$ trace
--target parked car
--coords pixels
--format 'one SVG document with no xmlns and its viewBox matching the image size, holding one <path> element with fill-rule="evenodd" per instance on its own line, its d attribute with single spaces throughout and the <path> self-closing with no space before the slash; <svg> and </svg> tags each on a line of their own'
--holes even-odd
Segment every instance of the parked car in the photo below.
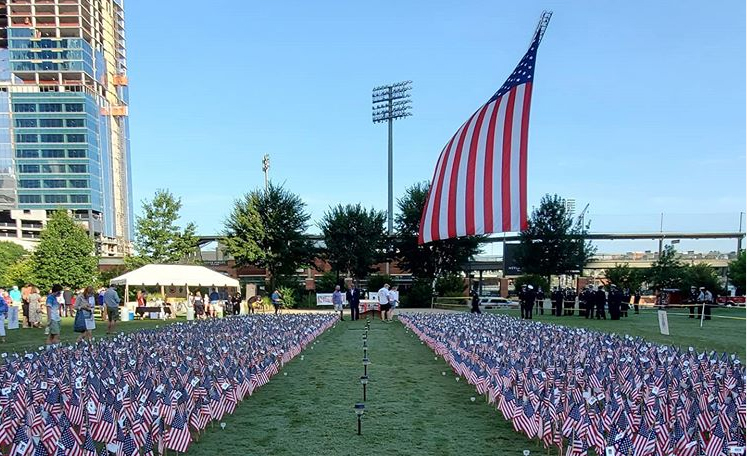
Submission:
<svg viewBox="0 0 747 456">
<path fill-rule="evenodd" d="M 506 298 L 493 296 L 481 296 L 479 302 L 480 308 L 486 310 L 490 309 L 509 308 L 517 307 L 519 305 L 517 303 Z"/>
</svg>

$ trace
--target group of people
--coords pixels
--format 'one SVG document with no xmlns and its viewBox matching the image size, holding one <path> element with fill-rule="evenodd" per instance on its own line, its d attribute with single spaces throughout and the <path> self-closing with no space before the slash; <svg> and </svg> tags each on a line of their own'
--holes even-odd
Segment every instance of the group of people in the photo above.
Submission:
<svg viewBox="0 0 747 456">
<path fill-rule="evenodd" d="M 228 296 L 224 301 L 216 288 L 212 288 L 209 293 L 202 294 L 200 289 L 189 293 L 188 304 L 194 311 L 195 317 L 198 319 L 215 318 L 219 313 L 222 308 L 222 315 L 239 315 L 242 299 L 240 292 Z"/>
<path fill-rule="evenodd" d="M 30 283 L 19 290 L 18 286 L 14 286 L 8 291 L 0 287 L 0 342 L 6 342 L 5 321 L 8 317 L 10 306 L 19 308 L 23 317 L 22 328 L 38 328 L 45 327 L 46 341 L 48 345 L 58 344 L 60 340 L 62 317 L 68 316 L 75 317 L 73 328 L 75 332 L 80 333 L 78 340 L 90 339 L 92 335 L 91 331 L 95 328 L 93 313 L 97 303 L 102 307 L 102 312 L 108 323 L 107 333 L 113 333 L 119 316 L 120 297 L 113 286 L 96 291 L 93 286 L 88 286 L 75 293 L 68 287 L 64 287 L 58 284 L 53 286 L 45 298 L 41 296 L 39 288 Z M 46 315 L 46 325 L 41 324 Z"/>
<path fill-rule="evenodd" d="M 360 306 L 362 291 L 354 282 L 350 282 L 344 295 L 341 289 L 340 285 L 336 285 L 332 295 L 332 301 L 335 311 L 340 313 L 340 320 L 344 320 L 344 314 L 343 309 L 345 300 L 350 307 L 350 316 L 351 320 L 358 320 L 360 317 Z M 377 291 L 376 298 L 378 303 L 380 319 L 387 322 L 393 321 L 394 314 L 399 302 L 398 287 L 386 283 Z"/>
</svg>

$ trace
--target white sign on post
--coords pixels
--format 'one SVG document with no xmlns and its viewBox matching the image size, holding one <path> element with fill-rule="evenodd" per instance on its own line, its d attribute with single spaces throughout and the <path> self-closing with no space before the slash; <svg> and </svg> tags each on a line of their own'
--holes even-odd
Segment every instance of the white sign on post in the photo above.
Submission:
<svg viewBox="0 0 747 456">
<path fill-rule="evenodd" d="M 668 322 L 667 312 L 664 310 L 659 310 L 658 312 L 658 316 L 659 326 L 661 334 L 666 335 L 670 335 L 669 333 Z"/>
</svg>

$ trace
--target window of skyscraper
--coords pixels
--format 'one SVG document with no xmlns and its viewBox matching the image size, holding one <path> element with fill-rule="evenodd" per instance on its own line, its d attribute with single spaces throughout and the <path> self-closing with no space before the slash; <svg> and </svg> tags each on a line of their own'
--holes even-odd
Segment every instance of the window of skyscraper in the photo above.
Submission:
<svg viewBox="0 0 747 456">
<path fill-rule="evenodd" d="M 37 126 L 37 122 L 36 119 L 29 119 L 17 118 L 15 124 L 16 122 L 16 127 L 21 128 L 32 128 Z"/>
<path fill-rule="evenodd" d="M 84 111 L 82 103 L 76 103 L 72 104 L 68 103 L 66 104 L 65 105 L 65 111 L 68 112 L 82 112 Z"/>
<path fill-rule="evenodd" d="M 88 181 L 84 179 L 73 179 L 69 181 L 69 186 L 72 188 L 88 188 Z"/>
<path fill-rule="evenodd" d="M 21 179 L 19 182 L 19 187 L 22 188 L 40 188 L 40 181 L 38 180 L 33 180 Z"/>
<path fill-rule="evenodd" d="M 13 105 L 14 109 L 14 112 L 36 112 L 36 104 L 30 103 L 17 103 Z"/>
<path fill-rule="evenodd" d="M 40 135 L 41 139 L 41 142 L 46 143 L 59 143 L 64 142 L 64 135 L 62 134 L 42 134 Z"/>
<path fill-rule="evenodd" d="M 64 173 L 65 171 L 65 165 L 42 165 L 41 168 L 41 172 L 51 174 L 55 174 Z"/>
<path fill-rule="evenodd" d="M 19 143 L 34 143 L 38 142 L 38 135 L 34 134 L 16 134 L 16 142 Z"/>
<path fill-rule="evenodd" d="M 54 128 L 58 128 L 63 126 L 63 120 L 61 119 L 40 119 L 39 122 L 40 127 Z"/>
<path fill-rule="evenodd" d="M 68 149 L 68 157 L 71 158 L 85 158 L 86 156 L 86 150 L 84 149 Z"/>
<path fill-rule="evenodd" d="M 85 142 L 86 140 L 85 135 L 83 134 L 67 134 L 67 142 L 70 143 Z"/>
<path fill-rule="evenodd" d="M 85 127 L 85 120 L 83 119 L 65 119 L 66 127 Z"/>
<path fill-rule="evenodd" d="M 65 156 L 65 151 L 62 149 L 43 149 L 41 152 L 42 157 L 45 158 L 64 158 Z"/>
<path fill-rule="evenodd" d="M 39 151 L 35 149 L 17 149 L 16 154 L 17 158 L 38 158 L 39 156 Z"/>
<path fill-rule="evenodd" d="M 67 203 L 68 200 L 67 195 L 60 195 L 55 194 L 51 195 L 44 195 L 44 199 L 45 203 Z"/>
<path fill-rule="evenodd" d="M 75 195 L 70 195 L 70 202 L 73 203 L 88 203 L 89 200 L 88 195 L 81 195 L 73 194 Z"/>
<path fill-rule="evenodd" d="M 19 195 L 19 199 L 20 203 L 25 204 L 41 203 L 41 195 Z"/>
<path fill-rule="evenodd" d="M 62 105 L 59 103 L 40 103 L 39 106 L 39 112 L 62 112 Z"/>
<path fill-rule="evenodd" d="M 86 167 L 86 165 L 82 164 L 75 164 L 71 165 L 67 165 L 69 166 L 69 172 L 72 173 L 85 173 L 87 172 Z"/>
<path fill-rule="evenodd" d="M 59 179 L 48 179 L 43 181 L 44 187 L 45 188 L 66 188 L 67 184 L 65 180 Z"/>
<path fill-rule="evenodd" d="M 19 171 L 22 173 L 39 173 L 40 171 L 40 166 L 37 164 L 20 164 L 19 167 Z"/>
</svg>

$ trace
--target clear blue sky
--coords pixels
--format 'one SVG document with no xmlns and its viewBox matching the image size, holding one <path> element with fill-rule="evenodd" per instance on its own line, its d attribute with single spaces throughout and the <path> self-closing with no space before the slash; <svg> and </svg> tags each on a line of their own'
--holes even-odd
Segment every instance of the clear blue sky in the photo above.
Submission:
<svg viewBox="0 0 747 456">
<path fill-rule="evenodd" d="M 666 212 L 664 230 L 735 230 L 745 204 L 745 2 L 647 1 L 500 2 L 484 1 L 273 2 L 165 0 L 154 2 L 130 0 L 126 4 L 132 159 L 136 213 L 143 198 L 151 198 L 157 188 L 168 188 L 183 199 L 183 219 L 197 223 L 200 233 L 217 233 L 236 196 L 262 185 L 261 156 L 271 154 L 270 178 L 302 196 L 315 222 L 333 203 L 358 203 L 386 210 L 386 126 L 371 124 L 371 87 L 407 79 L 413 80 L 413 116 L 395 123 L 395 198 L 414 182 L 430 179 L 439 151 L 463 121 L 498 89 L 524 53 L 543 8 L 555 12 L 538 54 L 529 139 L 529 206 L 536 205 L 545 192 L 576 199 L 579 211 L 589 202 L 593 231 L 659 230 L 659 213 Z M 683 243 L 680 248 L 734 250 L 733 242 Z M 603 250 L 619 251 L 653 249 L 655 245 L 619 243 Z"/>
</svg>

